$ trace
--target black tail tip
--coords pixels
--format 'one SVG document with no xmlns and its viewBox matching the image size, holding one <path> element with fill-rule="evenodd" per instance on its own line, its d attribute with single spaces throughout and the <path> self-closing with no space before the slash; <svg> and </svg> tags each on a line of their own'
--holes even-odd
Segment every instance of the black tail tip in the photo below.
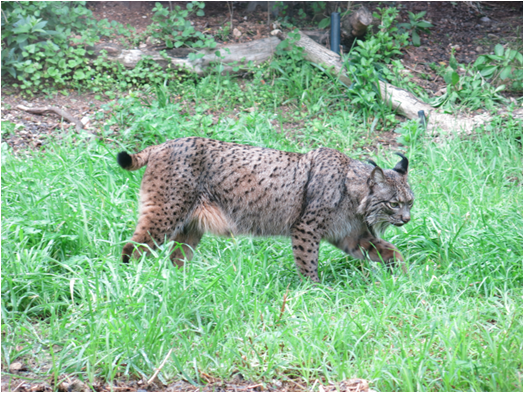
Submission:
<svg viewBox="0 0 524 393">
<path fill-rule="evenodd" d="M 117 161 L 120 166 L 125 169 L 128 169 L 132 164 L 132 159 L 130 155 L 126 152 L 123 151 L 123 152 L 118 153 L 117 157 Z"/>
</svg>

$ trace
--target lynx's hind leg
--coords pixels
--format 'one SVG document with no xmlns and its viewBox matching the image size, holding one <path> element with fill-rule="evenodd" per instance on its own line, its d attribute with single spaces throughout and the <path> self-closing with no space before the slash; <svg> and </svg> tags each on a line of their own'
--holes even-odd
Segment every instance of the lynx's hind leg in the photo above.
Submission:
<svg viewBox="0 0 524 393">
<path fill-rule="evenodd" d="M 144 176 L 140 193 L 140 213 L 138 223 L 130 243 L 125 244 L 122 254 L 123 262 L 127 263 L 131 257 L 138 257 L 145 247 L 135 247 L 135 243 L 142 243 L 153 249 L 164 243 L 165 239 L 174 238 L 173 234 L 181 233 L 188 220 L 188 216 L 195 199 L 195 188 L 188 182 L 179 182 L 174 186 L 172 179 L 161 177 L 158 182 L 151 179 L 159 177 L 153 173 L 149 172 L 150 165 Z"/>
<path fill-rule="evenodd" d="M 131 258 L 138 258 L 143 252 L 147 253 L 164 243 L 166 236 L 170 236 L 173 231 L 173 220 L 169 220 L 166 218 L 162 218 L 164 207 L 149 207 L 145 212 L 141 212 L 135 231 L 130 242 L 125 245 L 122 252 L 122 259 L 124 263 L 128 263 Z M 142 245 L 137 245 L 136 243 L 144 244 Z"/>
<path fill-rule="evenodd" d="M 190 224 L 186 226 L 182 232 L 176 235 L 173 239 L 176 242 L 175 245 L 170 257 L 172 262 L 179 267 L 183 267 L 184 263 L 184 260 L 191 261 L 193 256 L 193 251 L 199 243 L 203 235 L 204 234 L 195 227 L 196 226 Z M 178 246 L 176 243 L 181 243 Z"/>
<path fill-rule="evenodd" d="M 193 256 L 193 251 L 199 243 L 204 233 L 209 232 L 218 235 L 229 236 L 234 230 L 234 225 L 231 224 L 231 221 L 217 205 L 210 202 L 208 197 L 204 195 L 200 195 L 193 209 L 188 223 L 184 226 L 183 230 L 171 238 L 176 242 L 182 244 L 177 247 L 176 244 L 170 259 L 181 268 L 184 263 L 184 259 L 191 260 Z"/>
</svg>

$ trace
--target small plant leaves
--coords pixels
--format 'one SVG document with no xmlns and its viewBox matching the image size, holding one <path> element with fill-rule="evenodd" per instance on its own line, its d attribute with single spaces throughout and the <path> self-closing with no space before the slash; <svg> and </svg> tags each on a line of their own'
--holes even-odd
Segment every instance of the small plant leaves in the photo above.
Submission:
<svg viewBox="0 0 524 393">
<path fill-rule="evenodd" d="M 499 76 L 500 79 L 503 80 L 507 79 L 511 74 L 511 71 L 512 67 L 508 65 L 502 70 Z"/>
<path fill-rule="evenodd" d="M 497 44 L 494 49 L 495 54 L 498 56 L 503 56 L 504 52 L 504 48 L 501 44 Z"/>
<path fill-rule="evenodd" d="M 412 41 L 414 46 L 419 47 L 421 44 L 420 37 L 418 33 L 414 30 L 412 32 Z"/>
<path fill-rule="evenodd" d="M 331 22 L 331 19 L 329 18 L 325 18 L 320 21 L 318 27 L 320 28 L 318 29 L 323 29 L 329 26 Z"/>
</svg>

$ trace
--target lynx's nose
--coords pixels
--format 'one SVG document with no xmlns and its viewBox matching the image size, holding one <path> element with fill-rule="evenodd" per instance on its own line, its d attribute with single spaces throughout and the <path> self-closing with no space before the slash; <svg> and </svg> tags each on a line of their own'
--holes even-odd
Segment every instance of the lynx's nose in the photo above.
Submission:
<svg viewBox="0 0 524 393">
<path fill-rule="evenodd" d="M 408 223 L 410 220 L 410 215 L 402 215 L 401 219 L 404 224 Z"/>
</svg>

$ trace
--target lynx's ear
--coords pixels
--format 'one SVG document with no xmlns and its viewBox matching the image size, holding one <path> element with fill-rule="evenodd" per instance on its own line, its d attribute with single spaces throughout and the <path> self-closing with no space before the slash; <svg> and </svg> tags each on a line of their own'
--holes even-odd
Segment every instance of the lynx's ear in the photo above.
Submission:
<svg viewBox="0 0 524 393">
<path fill-rule="evenodd" d="M 393 170 L 402 175 L 407 175 L 409 162 L 407 158 L 401 153 L 394 153 L 397 155 L 401 157 L 402 159 L 401 161 L 397 163 Z"/>
<path fill-rule="evenodd" d="M 384 173 L 382 169 L 378 166 L 376 166 L 372 171 L 368 180 L 368 187 L 372 187 L 376 185 L 385 185 L 387 181 Z"/>
</svg>

